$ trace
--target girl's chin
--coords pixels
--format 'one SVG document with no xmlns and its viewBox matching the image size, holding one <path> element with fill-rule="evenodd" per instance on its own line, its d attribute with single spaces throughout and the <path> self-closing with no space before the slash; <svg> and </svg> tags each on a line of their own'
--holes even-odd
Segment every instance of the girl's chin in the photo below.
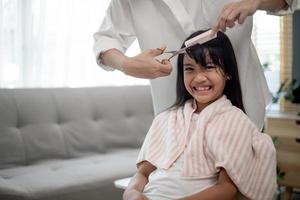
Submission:
<svg viewBox="0 0 300 200">
<path fill-rule="evenodd" d="M 200 104 L 206 104 L 214 100 L 212 99 L 196 99 L 196 102 Z"/>
<path fill-rule="evenodd" d="M 196 101 L 200 103 L 206 104 L 207 103 L 215 100 L 215 96 L 212 94 L 207 94 L 203 95 L 197 95 L 193 96 Z"/>
<path fill-rule="evenodd" d="M 211 91 L 202 91 L 200 92 L 194 92 L 192 96 L 196 99 L 200 98 L 198 99 L 204 99 L 211 98 L 216 95 Z"/>
</svg>

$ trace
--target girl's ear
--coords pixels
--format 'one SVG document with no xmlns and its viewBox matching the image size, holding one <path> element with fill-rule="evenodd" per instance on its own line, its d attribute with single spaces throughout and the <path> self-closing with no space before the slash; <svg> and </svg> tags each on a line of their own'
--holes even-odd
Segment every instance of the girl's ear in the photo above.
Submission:
<svg viewBox="0 0 300 200">
<path fill-rule="evenodd" d="M 232 77 L 230 75 L 226 75 L 226 80 L 230 80 Z"/>
</svg>

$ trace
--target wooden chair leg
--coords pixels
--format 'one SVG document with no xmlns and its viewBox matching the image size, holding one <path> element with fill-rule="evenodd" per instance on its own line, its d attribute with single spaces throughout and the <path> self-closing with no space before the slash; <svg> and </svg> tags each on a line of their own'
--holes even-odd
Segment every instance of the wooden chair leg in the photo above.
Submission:
<svg viewBox="0 0 300 200">
<path fill-rule="evenodd" d="M 293 188 L 291 187 L 286 187 L 286 190 L 284 196 L 284 200 L 292 200 L 292 192 Z"/>
</svg>

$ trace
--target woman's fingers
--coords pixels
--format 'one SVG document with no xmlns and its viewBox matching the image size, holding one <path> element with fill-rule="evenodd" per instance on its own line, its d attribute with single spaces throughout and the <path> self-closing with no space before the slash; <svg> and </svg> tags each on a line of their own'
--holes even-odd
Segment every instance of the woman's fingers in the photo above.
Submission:
<svg viewBox="0 0 300 200">
<path fill-rule="evenodd" d="M 247 13 L 241 13 L 238 19 L 238 23 L 241 24 L 243 24 L 245 21 L 248 15 L 249 17 L 249 14 Z"/>
<path fill-rule="evenodd" d="M 228 17 L 231 13 L 233 11 L 231 5 L 227 6 L 229 7 L 224 7 L 224 9 L 221 14 L 218 21 L 219 21 L 219 29 L 225 32 L 226 30 L 226 24 L 228 20 Z"/>
<path fill-rule="evenodd" d="M 149 49 L 148 52 L 152 57 L 155 57 L 160 55 L 165 51 L 166 47 L 167 46 L 163 46 L 158 48 L 153 49 Z"/>
<path fill-rule="evenodd" d="M 242 0 L 240 1 L 226 4 L 223 8 L 217 20 L 217 21 L 212 28 L 213 32 L 214 33 L 215 33 L 219 30 L 226 31 L 226 27 L 233 28 L 235 25 L 236 20 L 239 24 L 243 24 L 248 16 L 250 16 L 254 14 L 258 7 L 258 4 L 253 4 L 253 2 L 249 0 Z"/>
<path fill-rule="evenodd" d="M 169 61 L 166 59 L 162 60 L 162 61 L 160 65 L 160 72 L 170 74 L 172 71 L 172 66 L 170 62 L 171 61 Z"/>
<path fill-rule="evenodd" d="M 235 24 L 235 23 L 239 18 L 239 17 L 241 14 L 241 10 L 238 8 L 232 8 L 232 12 L 228 15 L 226 25 L 226 27 L 228 27 L 232 28 Z"/>
</svg>

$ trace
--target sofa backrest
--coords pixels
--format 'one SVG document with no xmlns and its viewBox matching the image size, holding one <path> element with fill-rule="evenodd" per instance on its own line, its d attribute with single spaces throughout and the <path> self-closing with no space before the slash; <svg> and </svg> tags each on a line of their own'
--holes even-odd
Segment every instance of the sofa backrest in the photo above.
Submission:
<svg viewBox="0 0 300 200">
<path fill-rule="evenodd" d="M 92 153 L 103 153 L 118 148 L 136 148 L 140 146 L 150 126 L 153 119 L 153 109 L 151 95 L 149 86 L 127 86 L 125 87 L 103 87 L 81 88 L 61 88 L 27 89 L 0 89 L 0 169 L 16 165 L 29 164 L 42 159 L 61 158 L 69 158 L 82 156 Z"/>
</svg>

